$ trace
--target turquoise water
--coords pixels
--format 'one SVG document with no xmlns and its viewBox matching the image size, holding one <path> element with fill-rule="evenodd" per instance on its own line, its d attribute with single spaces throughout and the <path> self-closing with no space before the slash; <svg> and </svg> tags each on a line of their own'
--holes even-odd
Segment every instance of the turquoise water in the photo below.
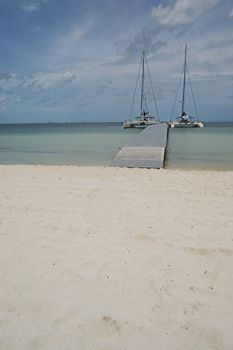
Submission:
<svg viewBox="0 0 233 350">
<path fill-rule="evenodd" d="M 52 124 L 42 124 L 0 125 L 0 164 L 30 164 L 63 165 L 110 165 L 114 156 L 116 155 L 120 147 L 124 146 L 131 138 L 139 132 L 139 130 L 133 129 L 124 130 L 119 123 L 80 123 Z"/>
<path fill-rule="evenodd" d="M 137 129 L 131 129 L 123 130 L 121 123 L 97 123 L 55 124 L 22 124 L 0 125 L 0 164 L 40 164 L 63 165 L 102 165 L 107 166 L 111 164 L 113 158 L 122 146 L 123 146 L 135 135 L 141 131 Z M 207 169 L 212 169 L 233 170 L 233 123 L 226 124 L 222 123 L 213 124 L 209 123 L 204 129 L 169 129 L 168 143 L 165 166 L 168 168 Z"/>
<path fill-rule="evenodd" d="M 233 170 L 233 123 L 208 123 L 205 128 L 183 129 L 170 129 L 168 140 L 165 166 L 168 168 L 183 169 L 199 169 L 206 170 L 204 169 L 223 170 Z"/>
</svg>

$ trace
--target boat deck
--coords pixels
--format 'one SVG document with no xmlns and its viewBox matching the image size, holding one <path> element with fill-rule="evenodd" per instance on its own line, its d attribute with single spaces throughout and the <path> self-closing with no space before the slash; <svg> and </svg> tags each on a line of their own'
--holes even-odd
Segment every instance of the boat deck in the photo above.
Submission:
<svg viewBox="0 0 233 350">
<path fill-rule="evenodd" d="M 164 123 L 159 123 L 154 125 L 146 127 L 143 131 L 136 136 L 126 145 L 120 150 L 113 160 L 112 165 L 118 167 L 127 167 L 134 168 L 132 167 L 143 168 L 162 168 L 164 164 L 165 151 L 167 142 L 168 126 Z"/>
</svg>

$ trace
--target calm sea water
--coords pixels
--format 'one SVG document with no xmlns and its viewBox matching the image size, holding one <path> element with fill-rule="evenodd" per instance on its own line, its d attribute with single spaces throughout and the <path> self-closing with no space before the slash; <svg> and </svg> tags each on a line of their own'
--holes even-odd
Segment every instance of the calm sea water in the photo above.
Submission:
<svg viewBox="0 0 233 350">
<path fill-rule="evenodd" d="M 166 162 L 165 164 L 167 168 L 198 169 L 229 170 L 233 170 L 233 123 L 206 123 L 205 128 L 183 129 L 175 129 L 169 130 L 169 135 L 167 147 Z"/>
<path fill-rule="evenodd" d="M 118 153 L 119 148 L 125 145 L 139 130 L 132 129 L 125 132 L 120 123 L 70 123 L 60 124 L 53 123 L 49 124 L 42 124 L 0 125 L 0 164 L 31 164 L 64 165 L 110 165 L 114 156 Z"/>
<path fill-rule="evenodd" d="M 40 164 L 63 165 L 110 165 L 113 158 L 121 147 L 125 145 L 133 136 L 141 131 L 137 129 L 130 129 L 124 130 L 120 123 L 95 123 L 55 124 L 22 124 L 0 125 L 0 164 Z M 233 170 L 233 123 L 209 123 L 204 129 L 170 129 L 169 133 L 168 144 L 166 159 L 166 168 L 210 169 Z"/>
</svg>

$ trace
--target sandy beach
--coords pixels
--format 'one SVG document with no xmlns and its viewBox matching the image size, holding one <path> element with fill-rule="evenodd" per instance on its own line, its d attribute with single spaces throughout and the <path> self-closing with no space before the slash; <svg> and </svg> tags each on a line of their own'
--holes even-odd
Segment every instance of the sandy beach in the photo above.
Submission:
<svg viewBox="0 0 233 350">
<path fill-rule="evenodd" d="M 233 223 L 233 172 L 160 170 L 93 167 L 57 166 L 1 166 L 0 167 L 0 314 L 0 350 L 30 350 L 34 349 L 53 350 L 142 350 L 184 350 L 233 350 Z"/>
</svg>

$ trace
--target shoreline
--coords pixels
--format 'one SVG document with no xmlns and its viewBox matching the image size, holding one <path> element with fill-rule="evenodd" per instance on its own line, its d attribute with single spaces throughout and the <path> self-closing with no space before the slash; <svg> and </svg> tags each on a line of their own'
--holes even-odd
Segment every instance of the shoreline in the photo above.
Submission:
<svg viewBox="0 0 233 350">
<path fill-rule="evenodd" d="M 220 168 L 216 169 L 212 168 L 207 169 L 189 168 L 166 168 L 166 167 L 158 169 L 156 168 L 139 168 L 121 167 L 109 165 L 89 165 L 67 164 L 22 164 L 19 163 L 15 164 L 0 164 L 0 170 L 1 168 L 10 167 L 23 167 L 28 167 L 47 168 L 45 167 L 52 168 L 75 168 L 80 169 L 84 168 L 89 169 L 87 168 L 94 169 L 92 168 L 103 169 L 114 169 L 137 170 L 142 171 L 144 170 L 153 171 L 184 172 L 218 172 L 224 172 L 222 173 L 228 172 L 232 173 L 233 169 L 226 169 Z"/>
<path fill-rule="evenodd" d="M 233 338 L 231 327 L 233 320 L 232 304 L 233 298 L 233 221 L 232 217 L 233 189 L 232 171 L 218 171 L 120 168 L 100 166 L 95 167 L 30 165 L 0 165 L 0 202 L 1 208 L 0 231 L 0 320 L 0 344 L 2 349 L 30 350 L 35 347 L 48 350 L 63 348 L 88 350 L 113 349 L 141 350 L 143 346 L 149 350 L 160 349 L 173 350 L 174 346 L 180 350 L 209 349 L 233 349 Z"/>
</svg>

